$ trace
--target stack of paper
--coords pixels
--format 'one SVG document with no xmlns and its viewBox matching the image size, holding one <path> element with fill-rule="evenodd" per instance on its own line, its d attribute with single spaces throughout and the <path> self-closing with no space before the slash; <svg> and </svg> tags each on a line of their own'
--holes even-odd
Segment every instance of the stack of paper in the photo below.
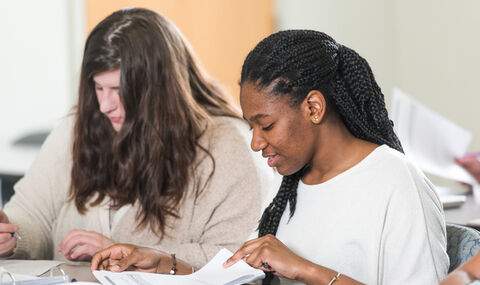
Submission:
<svg viewBox="0 0 480 285">
<path fill-rule="evenodd" d="M 466 171 L 455 163 L 454 159 L 462 156 L 466 154 L 468 146 L 473 138 L 471 133 L 424 106 L 396 88 L 393 93 L 392 100 L 392 110 L 391 115 L 395 125 L 395 130 L 401 142 L 406 155 L 408 158 L 424 171 L 438 176 L 454 180 L 471 184 L 476 184 L 475 179 Z"/>
<path fill-rule="evenodd" d="M 0 284 L 9 285 L 13 284 L 20 285 L 41 285 L 64 284 L 72 284 L 66 281 L 70 280 L 69 276 L 63 274 L 65 273 L 55 268 L 64 262 L 59 261 L 49 260 L 8 260 L 0 260 Z M 84 282 L 74 282 L 78 285 L 97 284 L 100 283 Z M 43 276 L 50 272 L 49 276 Z M 12 277 L 16 281 L 12 282 Z"/>
<path fill-rule="evenodd" d="M 198 271 L 189 275 L 172 275 L 148 273 L 130 271 L 117 273 L 106 271 L 92 271 L 96 278 L 104 285 L 151 285 L 157 284 L 168 285 L 222 285 L 232 285 L 243 284 L 264 278 L 264 273 L 260 270 L 251 267 L 242 260 L 227 268 L 223 268 L 223 264 L 228 258 L 232 256 L 232 253 L 226 249 L 222 249 L 207 264 Z"/>
<path fill-rule="evenodd" d="M 39 276 L 47 272 L 51 269 L 63 263 L 64 262 L 52 260 L 18 260 L 8 259 L 6 260 L 0 260 L 0 266 L 4 268 L 6 271 L 17 274 L 24 275 L 30 275 Z"/>
</svg>

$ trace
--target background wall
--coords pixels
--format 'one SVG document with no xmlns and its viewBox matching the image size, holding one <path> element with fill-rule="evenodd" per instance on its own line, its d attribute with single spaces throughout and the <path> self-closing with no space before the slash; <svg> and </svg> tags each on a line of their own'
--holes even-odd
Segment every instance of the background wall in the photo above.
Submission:
<svg viewBox="0 0 480 285">
<path fill-rule="evenodd" d="M 239 93 L 238 82 L 240 78 L 241 65 L 248 52 L 258 41 L 272 32 L 274 27 L 273 10 L 273 0 L 263 0 L 259 1 L 253 0 L 232 1 L 218 0 L 164 0 L 160 1 L 150 0 L 135 1 L 129 0 L 106 0 L 102 1 L 86 0 L 87 27 L 89 31 L 102 19 L 116 10 L 127 7 L 147 7 L 154 10 L 172 20 L 180 29 L 191 43 L 194 49 L 208 72 L 221 82 L 232 95 L 237 98 Z"/>
<path fill-rule="evenodd" d="M 51 127 L 54 121 L 65 114 L 71 105 L 76 87 L 75 67 L 78 63 L 79 56 L 78 39 L 83 39 L 83 32 L 84 28 L 82 24 L 83 4 L 80 0 L 73 1 L 55 0 L 44 1 L 28 0 L 0 1 L 0 33 L 2 37 L 0 49 L 0 141 L 9 140 L 34 129 Z"/>
<path fill-rule="evenodd" d="M 480 95 L 476 85 L 480 78 L 480 52 L 480 37 L 478 36 L 480 1 L 472 0 L 449 1 L 445 0 L 395 0 L 385 1 L 379 0 L 357 1 L 316 0 L 278 0 L 275 6 L 279 29 L 296 28 L 308 28 L 326 32 L 340 42 L 353 48 L 368 60 L 385 95 L 388 103 L 393 85 L 399 87 L 432 109 L 460 125 L 472 131 L 475 136 L 471 149 L 480 149 Z"/>
</svg>

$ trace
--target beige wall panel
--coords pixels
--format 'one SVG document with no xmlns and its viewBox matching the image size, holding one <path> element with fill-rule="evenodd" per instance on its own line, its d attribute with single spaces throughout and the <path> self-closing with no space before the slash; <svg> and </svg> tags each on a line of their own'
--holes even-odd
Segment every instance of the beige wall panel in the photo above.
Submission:
<svg viewBox="0 0 480 285">
<path fill-rule="evenodd" d="M 87 20 L 87 26 L 88 32 L 102 19 L 114 11 L 126 7 L 145 7 L 156 11 L 172 20 L 182 31 L 193 46 L 203 65 L 211 75 L 220 81 L 232 96 L 238 98 L 238 83 L 242 63 L 249 50 L 260 40 L 273 31 L 273 0 L 179 0 L 146 1 L 110 0 L 99 1 L 87 0 L 86 6 Z"/>
</svg>

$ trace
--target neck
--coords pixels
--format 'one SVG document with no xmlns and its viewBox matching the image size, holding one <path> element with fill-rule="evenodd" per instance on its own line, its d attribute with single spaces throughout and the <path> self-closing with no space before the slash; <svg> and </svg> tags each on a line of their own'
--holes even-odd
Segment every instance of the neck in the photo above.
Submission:
<svg viewBox="0 0 480 285">
<path fill-rule="evenodd" d="M 302 179 L 305 184 L 319 184 L 324 182 L 351 168 L 362 160 L 375 149 L 378 145 L 357 138 L 352 135 L 340 120 L 335 120 L 335 122 L 328 123 L 318 134 L 313 157 L 310 163 L 310 167 L 308 171 Z"/>
</svg>

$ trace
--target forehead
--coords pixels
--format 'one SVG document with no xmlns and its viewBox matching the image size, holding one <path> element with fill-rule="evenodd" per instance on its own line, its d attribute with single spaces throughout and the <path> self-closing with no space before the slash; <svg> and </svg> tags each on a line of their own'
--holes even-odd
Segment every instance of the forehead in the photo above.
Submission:
<svg viewBox="0 0 480 285">
<path fill-rule="evenodd" d="M 273 116 L 287 112 L 291 112 L 293 109 L 290 105 L 288 96 L 278 96 L 272 93 L 269 87 L 260 89 L 255 85 L 251 83 L 245 83 L 241 85 L 240 96 L 240 102 L 243 114 L 245 119 L 250 120 L 257 118 L 268 116 Z"/>
<path fill-rule="evenodd" d="M 99 73 L 94 75 L 93 79 L 96 84 L 105 85 L 118 85 L 118 84 L 120 80 L 120 68 L 112 70 L 101 72 Z"/>
</svg>

